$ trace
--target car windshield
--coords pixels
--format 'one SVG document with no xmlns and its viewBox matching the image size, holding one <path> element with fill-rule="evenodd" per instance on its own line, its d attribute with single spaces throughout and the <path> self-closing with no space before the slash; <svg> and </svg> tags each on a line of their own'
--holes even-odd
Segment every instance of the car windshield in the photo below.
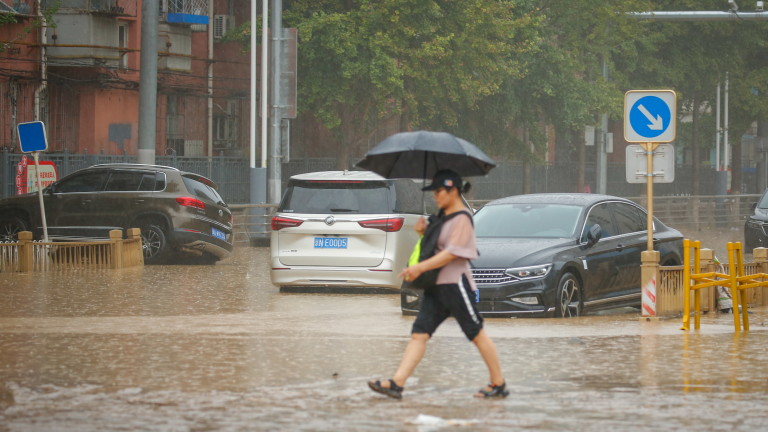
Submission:
<svg viewBox="0 0 768 432">
<path fill-rule="evenodd" d="M 476 237 L 531 237 L 558 238 L 575 236 L 580 213 L 582 212 L 582 207 L 573 205 L 538 203 L 534 204 L 528 203 L 512 203 L 486 206 L 476 213 L 475 217 Z"/>
<path fill-rule="evenodd" d="M 768 209 L 768 193 L 767 193 L 763 195 L 759 202 L 757 207 L 761 209 Z"/>
<path fill-rule="evenodd" d="M 381 213 L 389 213 L 393 211 L 394 193 L 386 182 L 378 181 L 293 181 L 290 185 L 278 211 L 300 213 L 360 213 L 364 214 Z"/>
</svg>

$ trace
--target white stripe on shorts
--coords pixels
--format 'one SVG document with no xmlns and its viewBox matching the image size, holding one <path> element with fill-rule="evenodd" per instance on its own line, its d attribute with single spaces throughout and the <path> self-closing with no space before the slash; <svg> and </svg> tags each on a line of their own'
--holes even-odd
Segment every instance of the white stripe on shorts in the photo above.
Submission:
<svg viewBox="0 0 768 432">
<path fill-rule="evenodd" d="M 458 288 L 463 298 L 468 311 L 469 311 L 471 317 L 476 324 L 479 324 L 479 321 L 471 304 L 471 302 L 468 296 L 463 283 L 463 277 L 459 279 Z"/>
</svg>

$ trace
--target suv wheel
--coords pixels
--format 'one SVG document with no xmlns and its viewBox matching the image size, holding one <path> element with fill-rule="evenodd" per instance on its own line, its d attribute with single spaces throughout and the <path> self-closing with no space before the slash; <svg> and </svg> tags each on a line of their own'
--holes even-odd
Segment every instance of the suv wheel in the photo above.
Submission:
<svg viewBox="0 0 768 432">
<path fill-rule="evenodd" d="M 167 250 L 167 240 L 164 232 L 162 228 L 156 225 L 150 224 L 141 226 L 142 249 L 143 247 L 144 260 L 146 264 L 156 264 L 161 262 Z"/>
<path fill-rule="evenodd" d="M 28 231 L 28 226 L 21 218 L 14 216 L 0 218 L 0 243 L 15 242 L 18 240 L 18 233 L 22 231 Z"/>
</svg>

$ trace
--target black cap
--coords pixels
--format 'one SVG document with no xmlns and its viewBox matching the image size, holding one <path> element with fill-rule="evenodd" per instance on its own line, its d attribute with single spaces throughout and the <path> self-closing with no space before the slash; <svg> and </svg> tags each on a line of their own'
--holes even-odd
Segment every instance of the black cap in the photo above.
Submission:
<svg viewBox="0 0 768 432">
<path fill-rule="evenodd" d="M 442 187 L 448 189 L 455 187 L 460 191 L 462 191 L 462 179 L 457 173 L 451 170 L 439 170 L 434 176 L 430 185 L 422 188 L 422 191 L 432 191 Z"/>
</svg>

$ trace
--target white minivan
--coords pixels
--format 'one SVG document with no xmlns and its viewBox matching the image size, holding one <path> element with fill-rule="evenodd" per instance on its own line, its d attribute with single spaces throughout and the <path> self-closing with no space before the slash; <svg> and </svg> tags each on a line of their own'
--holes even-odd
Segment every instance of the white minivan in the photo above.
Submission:
<svg viewBox="0 0 768 432">
<path fill-rule="evenodd" d="M 413 227 L 426 210 L 421 180 L 401 179 L 387 179 L 368 171 L 329 171 L 295 175 L 290 178 L 281 202 L 271 222 L 271 281 L 284 292 L 336 288 L 351 292 L 363 287 L 363 291 L 379 289 L 399 290 L 402 281 L 397 276 L 405 266 L 418 237 Z M 428 205 L 435 206 L 429 196 Z"/>
</svg>

